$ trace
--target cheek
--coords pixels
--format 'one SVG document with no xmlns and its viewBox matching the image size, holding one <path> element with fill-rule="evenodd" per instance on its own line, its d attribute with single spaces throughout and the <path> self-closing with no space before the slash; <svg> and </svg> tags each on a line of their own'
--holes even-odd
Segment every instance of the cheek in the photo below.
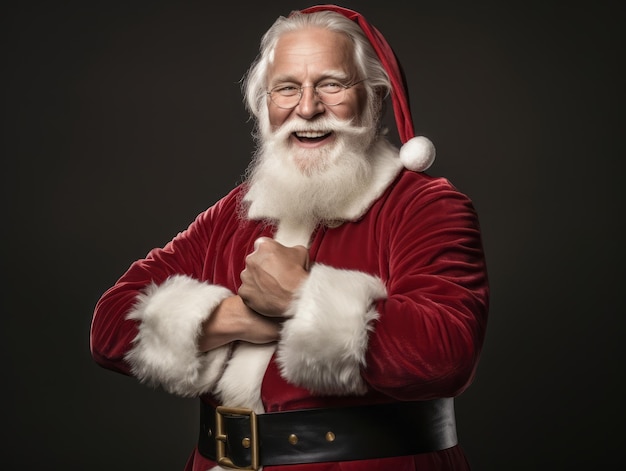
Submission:
<svg viewBox="0 0 626 471">
<path fill-rule="evenodd" d="M 283 124 L 289 115 L 291 110 L 284 110 L 270 105 L 268 109 L 268 113 L 270 125 L 271 125 L 272 129 L 275 129 Z"/>
<path fill-rule="evenodd" d="M 360 124 L 360 109 L 356 106 L 343 106 L 341 105 L 334 108 L 332 112 L 338 119 L 347 121 L 350 120 L 354 120 L 353 124 L 357 125 Z"/>
<path fill-rule="evenodd" d="M 340 119 L 347 120 L 355 118 L 357 122 L 359 122 L 364 109 L 363 104 L 366 102 L 359 95 L 351 97 L 352 99 L 348 100 L 342 104 L 338 106 L 333 108 L 334 114 Z"/>
<path fill-rule="evenodd" d="M 337 108 L 333 110 L 334 113 L 339 119 L 346 120 L 352 119 L 353 117 L 358 116 L 357 110 L 351 107 L 340 107 L 342 108 Z"/>
</svg>

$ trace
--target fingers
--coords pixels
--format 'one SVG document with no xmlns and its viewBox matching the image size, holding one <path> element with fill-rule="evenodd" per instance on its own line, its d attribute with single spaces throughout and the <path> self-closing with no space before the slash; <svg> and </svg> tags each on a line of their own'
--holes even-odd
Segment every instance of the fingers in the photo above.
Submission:
<svg viewBox="0 0 626 471">
<path fill-rule="evenodd" d="M 270 316 L 283 316 L 298 287 L 308 274 L 309 257 L 307 248 L 303 246 L 287 247 L 268 237 L 261 237 L 254 241 L 254 251 L 246 257 L 244 270 L 240 274 L 241 283 L 238 293 L 245 302 L 247 306 L 259 313 Z"/>
<path fill-rule="evenodd" d="M 291 247 L 297 255 L 297 260 L 301 261 L 300 265 L 308 272 L 310 267 L 309 266 L 310 263 L 309 258 L 309 252 L 307 248 L 301 245 Z"/>
<path fill-rule="evenodd" d="M 260 237 L 255 240 L 253 247 L 254 251 L 246 257 L 246 265 L 254 263 L 260 265 L 267 262 L 274 263 L 275 260 L 279 260 L 282 263 L 294 263 L 304 268 L 308 271 L 309 265 L 309 256 L 308 249 L 301 245 L 290 247 L 285 246 L 274 240 L 268 237 Z"/>
<path fill-rule="evenodd" d="M 253 246 L 254 251 L 257 251 L 259 248 L 261 244 L 268 241 L 275 242 L 273 239 L 266 237 L 260 237 L 256 239 Z"/>
</svg>

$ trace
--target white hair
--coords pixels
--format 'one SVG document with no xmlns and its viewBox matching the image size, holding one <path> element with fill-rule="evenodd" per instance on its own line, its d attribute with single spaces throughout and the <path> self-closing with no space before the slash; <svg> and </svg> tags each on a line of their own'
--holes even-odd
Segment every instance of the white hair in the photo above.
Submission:
<svg viewBox="0 0 626 471">
<path fill-rule="evenodd" d="M 353 55 L 357 71 L 360 76 L 368 79 L 363 83 L 367 94 L 367 102 L 366 113 L 370 113 L 378 124 L 382 111 L 383 99 L 391 92 L 391 83 L 387 73 L 375 52 L 371 44 L 358 24 L 339 13 L 328 11 L 323 11 L 307 14 L 296 12 L 287 17 L 280 16 L 263 36 L 260 45 L 259 54 L 244 77 L 242 84 L 242 89 L 246 106 L 251 115 L 258 119 L 267 116 L 267 75 L 269 67 L 273 59 L 275 47 L 280 37 L 285 33 L 295 31 L 309 27 L 318 27 L 346 35 L 350 40 L 354 47 Z"/>
</svg>

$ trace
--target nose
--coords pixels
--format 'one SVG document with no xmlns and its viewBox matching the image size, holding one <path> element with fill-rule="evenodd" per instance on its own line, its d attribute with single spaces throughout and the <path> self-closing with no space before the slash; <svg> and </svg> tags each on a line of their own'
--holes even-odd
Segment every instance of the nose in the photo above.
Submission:
<svg viewBox="0 0 626 471">
<path fill-rule="evenodd" d="M 302 96 L 296 108 L 296 113 L 304 119 L 310 119 L 324 112 L 325 108 L 323 103 L 322 103 L 313 86 L 302 87 Z"/>
</svg>

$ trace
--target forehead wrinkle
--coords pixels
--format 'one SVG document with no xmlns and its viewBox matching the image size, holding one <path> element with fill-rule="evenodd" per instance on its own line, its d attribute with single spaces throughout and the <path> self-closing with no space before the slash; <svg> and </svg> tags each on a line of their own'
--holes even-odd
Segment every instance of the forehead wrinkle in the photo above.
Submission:
<svg viewBox="0 0 626 471">
<path fill-rule="evenodd" d="M 286 80 L 294 83 L 313 84 L 325 78 L 335 79 L 341 81 L 351 78 L 354 74 L 353 54 L 346 37 L 339 33 L 322 28 L 315 27 L 285 33 L 277 40 L 271 52 L 271 59 L 268 68 L 268 84 Z"/>
</svg>

